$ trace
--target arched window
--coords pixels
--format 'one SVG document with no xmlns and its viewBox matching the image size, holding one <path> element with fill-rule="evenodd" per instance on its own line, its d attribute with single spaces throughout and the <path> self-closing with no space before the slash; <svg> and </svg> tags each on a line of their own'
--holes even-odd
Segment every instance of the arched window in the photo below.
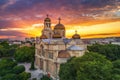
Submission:
<svg viewBox="0 0 120 80">
<path fill-rule="evenodd" d="M 53 59 L 53 53 L 48 53 L 48 57 L 51 59 Z"/>
<path fill-rule="evenodd" d="M 63 38 L 65 35 L 65 31 L 63 31 L 62 34 Z"/>
<path fill-rule="evenodd" d="M 51 39 L 52 37 L 52 33 L 50 31 L 49 36 Z"/>
<path fill-rule="evenodd" d="M 45 56 L 44 47 L 43 45 L 40 46 L 41 50 L 41 55 L 44 56 Z"/>
</svg>

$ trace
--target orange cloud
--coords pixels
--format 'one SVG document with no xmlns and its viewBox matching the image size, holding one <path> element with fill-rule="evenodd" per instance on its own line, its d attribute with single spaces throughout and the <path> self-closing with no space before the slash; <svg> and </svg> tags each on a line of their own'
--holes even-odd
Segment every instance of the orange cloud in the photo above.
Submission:
<svg viewBox="0 0 120 80">
<path fill-rule="evenodd" d="M 43 27 L 43 22 L 46 14 L 49 14 L 50 19 L 51 18 L 53 26 L 59 22 L 57 20 L 59 16 L 60 17 L 62 18 L 61 24 L 62 23 L 65 25 L 66 29 L 66 35 L 67 37 L 71 37 L 74 33 L 75 30 L 78 30 L 78 32 L 81 36 L 83 38 L 101 37 L 112 36 L 119 36 L 120 28 L 119 29 L 120 23 L 120 14 L 119 12 L 120 8 L 120 4 L 119 0 L 73 0 L 53 0 L 53 2 L 52 2 L 48 0 L 11 0 L 5 1 L 7 0 L 2 0 L 0 3 L 0 32 L 1 30 L 0 34 L 1 38 L 5 36 L 2 35 L 8 36 L 6 35 L 10 36 L 10 35 L 5 33 L 6 31 L 9 33 L 12 31 L 16 31 L 15 33 L 11 34 L 11 36 L 15 36 L 16 32 L 17 32 L 22 35 L 16 35 L 16 37 L 32 37 L 39 36 L 41 35 L 41 31 Z M 115 33 L 116 34 L 111 34 L 111 33 Z M 56 5 L 53 4 L 56 3 Z"/>
</svg>

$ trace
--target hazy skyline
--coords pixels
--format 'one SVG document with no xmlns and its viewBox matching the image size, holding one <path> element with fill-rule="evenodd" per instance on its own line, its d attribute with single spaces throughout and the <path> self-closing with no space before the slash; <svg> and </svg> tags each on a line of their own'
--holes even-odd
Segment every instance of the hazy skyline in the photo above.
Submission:
<svg viewBox="0 0 120 80">
<path fill-rule="evenodd" d="M 74 33 L 76 29 L 78 32 L 78 34 L 80 34 L 82 38 L 88 38 L 105 37 L 109 37 L 120 36 L 120 0 L 0 0 L 0 38 L 13 38 L 18 39 L 26 37 L 30 37 L 40 36 L 42 28 L 43 28 L 43 22 L 46 17 L 46 14 L 49 14 L 50 19 L 51 18 L 53 26 L 58 23 L 58 17 L 61 17 L 62 21 L 60 22 L 65 25 L 66 29 L 66 35 L 67 37 L 71 37 Z"/>
</svg>

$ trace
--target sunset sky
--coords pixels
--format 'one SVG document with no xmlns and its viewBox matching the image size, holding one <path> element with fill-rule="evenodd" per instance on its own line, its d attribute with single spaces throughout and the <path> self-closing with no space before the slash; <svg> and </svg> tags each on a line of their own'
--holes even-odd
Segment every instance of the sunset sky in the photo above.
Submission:
<svg viewBox="0 0 120 80">
<path fill-rule="evenodd" d="M 76 29 L 79 35 L 80 34 L 82 38 L 95 38 L 112 37 L 116 37 L 120 36 L 120 0 L 0 0 L 0 38 L 6 38 L 19 39 L 23 39 L 26 37 L 32 37 L 39 36 L 41 35 L 41 31 L 43 27 L 43 22 L 46 17 L 46 14 L 48 14 L 52 21 L 52 26 L 56 25 L 58 22 L 58 17 L 62 18 L 61 22 L 66 28 L 66 36 L 70 38 L 75 32 Z"/>
</svg>

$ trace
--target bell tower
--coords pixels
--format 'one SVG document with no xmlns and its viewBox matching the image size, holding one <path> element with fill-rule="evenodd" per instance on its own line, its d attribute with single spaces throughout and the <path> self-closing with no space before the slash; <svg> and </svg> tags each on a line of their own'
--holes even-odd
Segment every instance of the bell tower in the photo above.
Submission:
<svg viewBox="0 0 120 80">
<path fill-rule="evenodd" d="M 47 16 L 44 21 L 44 28 L 51 28 L 51 18 L 50 20 L 48 13 Z"/>
<path fill-rule="evenodd" d="M 51 27 L 51 20 L 48 15 L 47 16 L 44 20 L 44 27 L 42 31 L 42 35 L 43 33 L 48 39 L 51 38 L 52 38 L 52 34 L 53 34 Z"/>
</svg>

